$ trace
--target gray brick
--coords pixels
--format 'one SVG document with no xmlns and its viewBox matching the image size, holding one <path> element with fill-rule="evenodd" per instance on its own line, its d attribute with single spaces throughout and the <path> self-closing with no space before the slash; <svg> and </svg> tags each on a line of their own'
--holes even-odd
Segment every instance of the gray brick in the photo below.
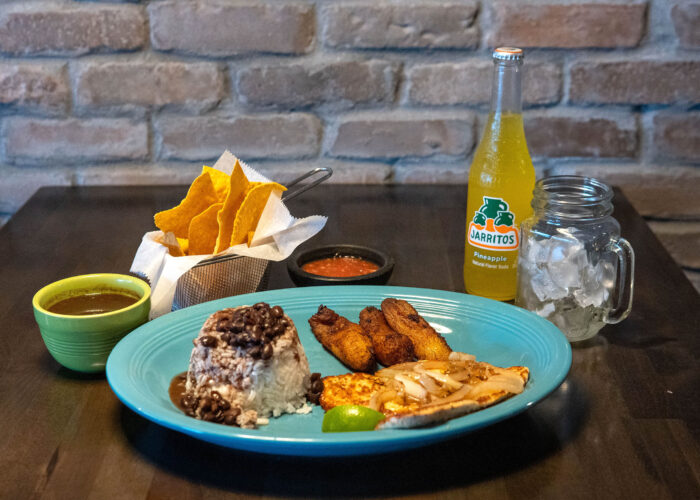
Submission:
<svg viewBox="0 0 700 500">
<path fill-rule="evenodd" d="M 82 108 L 115 109 L 174 107 L 197 111 L 211 109 L 225 96 L 223 74 L 215 63 L 148 62 L 102 62 L 81 63 L 76 70 L 76 103 Z"/>
<path fill-rule="evenodd" d="M 259 4 L 233 5 L 218 1 L 185 2 L 179 1 L 152 2 L 148 8 L 150 16 L 152 45 L 156 50 L 175 51 L 210 56 L 228 56 L 258 52 L 265 53 L 296 54 L 305 53 L 311 49 L 315 31 L 315 18 L 313 5 L 308 3 L 270 4 Z"/>
<path fill-rule="evenodd" d="M 145 123 L 121 119 L 39 119 L 15 117 L 6 119 L 3 125 L 5 153 L 9 160 L 19 162 L 49 162 L 47 163 L 129 160 L 145 159 L 148 154 L 148 131 Z"/>
<path fill-rule="evenodd" d="M 383 117 L 346 117 L 339 120 L 333 134 L 328 151 L 329 154 L 336 157 L 389 159 L 407 157 L 429 157 L 441 155 L 464 156 L 473 148 L 474 116 L 468 115 L 463 118 L 425 117 L 405 117 L 388 114 Z"/>
<path fill-rule="evenodd" d="M 346 109 L 358 105 L 386 105 L 394 100 L 397 82 L 397 65 L 384 61 L 370 60 L 368 61 L 354 61 L 306 64 L 297 63 L 284 65 L 279 64 L 254 66 L 240 71 L 237 78 L 237 88 L 240 100 L 248 105 L 263 107 L 300 108 L 328 105 L 338 109 Z"/>
<path fill-rule="evenodd" d="M 700 163 L 700 111 L 680 114 L 660 114 L 653 117 L 653 141 L 656 157 L 670 159 L 696 162 Z"/>
<path fill-rule="evenodd" d="M 94 52 L 101 52 L 135 50 L 143 46 L 147 37 L 146 19 L 142 8 L 134 5 L 119 5 L 61 4 L 37 2 L 25 4 L 20 3 L 11 5 L 0 11 L 0 51 L 14 55 L 76 55 Z"/>
<path fill-rule="evenodd" d="M 609 2 L 538 2 L 537 4 L 507 1 L 489 2 L 491 13 L 491 20 L 487 34 L 487 45 L 494 47 L 504 45 L 523 47 L 581 48 L 592 47 L 612 48 L 617 47 L 634 47 L 639 44 L 645 32 L 647 7 L 645 2 L 629 2 L 625 4 Z"/>
<path fill-rule="evenodd" d="M 23 112 L 37 112 L 47 114 L 56 114 L 66 111 L 71 97 L 64 65 L 23 63 L 17 64 L 1 63 L 0 68 L 0 106 Z"/>
<path fill-rule="evenodd" d="M 493 74 L 493 62 L 486 60 L 471 60 L 457 63 L 439 63 L 417 64 L 407 71 L 408 103 L 420 105 L 453 105 L 457 104 L 478 105 L 490 103 Z M 561 68 L 556 64 L 536 62 L 526 62 L 523 68 L 523 100 L 525 105 L 539 105 L 557 103 L 561 98 L 562 76 Z"/>
<path fill-rule="evenodd" d="M 682 47 L 693 49 L 694 48 L 700 48 L 700 2 L 685 2 L 681 4 L 674 5 L 671 10 L 671 16 L 676 33 Z"/>
<path fill-rule="evenodd" d="M 570 100 L 575 103 L 624 104 L 640 105 L 647 104 L 669 104 L 678 102 L 689 103 L 700 102 L 700 87 L 697 83 L 700 79 L 700 61 L 693 60 L 679 61 L 644 60 L 635 61 L 627 60 L 598 62 L 594 61 L 583 61 L 575 63 L 571 68 Z"/>
<path fill-rule="evenodd" d="M 323 8 L 323 41 L 326 46 L 336 48 L 376 49 L 409 48 L 475 48 L 479 42 L 479 29 L 474 23 L 478 8 L 476 2 L 456 3 L 452 2 L 426 3 L 398 4 L 356 4 L 330 5 Z"/>
<path fill-rule="evenodd" d="M 231 118 L 203 117 L 169 117 L 158 120 L 155 126 L 161 145 L 161 157 L 167 159 L 192 160 L 198 159 L 202 160 L 215 159 L 227 148 L 243 158 L 259 158 L 280 159 L 299 158 L 317 155 L 320 147 L 321 127 L 320 120 L 313 115 L 303 114 L 285 114 L 283 115 L 256 115 Z"/>
<path fill-rule="evenodd" d="M 622 114 L 572 113 L 568 111 L 561 111 L 557 113 L 530 114 L 525 117 L 525 130 L 528 146 L 533 156 L 556 157 L 636 157 L 638 152 L 638 135 L 636 121 L 632 115 Z"/>
</svg>

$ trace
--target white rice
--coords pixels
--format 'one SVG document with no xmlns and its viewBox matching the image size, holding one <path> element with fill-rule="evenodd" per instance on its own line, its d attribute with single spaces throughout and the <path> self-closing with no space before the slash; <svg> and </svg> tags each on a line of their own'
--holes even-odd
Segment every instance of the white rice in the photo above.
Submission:
<svg viewBox="0 0 700 500">
<path fill-rule="evenodd" d="M 230 346 L 220 338 L 222 333 L 215 330 L 216 319 L 211 315 L 200 330 L 198 337 L 209 336 L 217 338 L 217 347 L 207 348 L 196 342 L 191 354 L 186 386 L 186 392 L 200 398 L 210 396 L 212 391 L 216 391 L 234 407 L 238 407 L 242 410 L 235 423 L 242 427 L 252 427 L 266 423 L 266 417 L 277 417 L 285 413 L 308 413 L 312 409 L 306 402 L 306 394 L 310 386 L 310 374 L 308 361 L 291 318 L 285 315 L 289 325 L 283 334 L 272 341 L 273 353 L 269 359 L 254 358 L 246 354 L 246 349 Z"/>
</svg>

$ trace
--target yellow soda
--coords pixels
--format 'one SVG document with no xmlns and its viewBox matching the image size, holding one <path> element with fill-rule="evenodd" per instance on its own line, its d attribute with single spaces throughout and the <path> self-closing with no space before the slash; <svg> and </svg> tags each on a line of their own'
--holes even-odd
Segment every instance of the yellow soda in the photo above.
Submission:
<svg viewBox="0 0 700 500">
<path fill-rule="evenodd" d="M 522 49 L 504 47 L 494 50 L 495 70 L 490 112 L 481 141 L 474 155 L 469 175 L 468 188 L 464 269 L 465 288 L 468 293 L 503 301 L 514 300 L 516 289 L 517 255 L 520 241 L 519 226 L 532 212 L 531 203 L 535 181 L 535 173 L 526 143 L 522 116 L 521 83 Z"/>
</svg>

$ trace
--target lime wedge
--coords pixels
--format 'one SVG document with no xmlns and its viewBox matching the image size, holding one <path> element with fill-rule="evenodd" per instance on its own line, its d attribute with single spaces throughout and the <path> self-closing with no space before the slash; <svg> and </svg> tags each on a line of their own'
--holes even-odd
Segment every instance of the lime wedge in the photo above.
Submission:
<svg viewBox="0 0 700 500">
<path fill-rule="evenodd" d="M 369 431 L 373 430 L 378 423 L 385 418 L 384 414 L 367 407 L 358 405 L 341 405 L 333 408 L 326 412 L 323 419 L 322 428 L 322 432 L 342 432 Z"/>
</svg>

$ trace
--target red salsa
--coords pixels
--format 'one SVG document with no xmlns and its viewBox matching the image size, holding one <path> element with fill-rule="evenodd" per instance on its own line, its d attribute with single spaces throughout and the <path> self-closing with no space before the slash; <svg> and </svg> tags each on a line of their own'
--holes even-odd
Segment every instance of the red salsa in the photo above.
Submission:
<svg viewBox="0 0 700 500">
<path fill-rule="evenodd" d="M 351 277 L 369 274 L 378 270 L 379 266 L 375 263 L 359 257 L 343 256 L 335 256 L 333 257 L 320 259 L 308 262 L 302 265 L 302 270 L 312 274 L 328 277 Z"/>
</svg>

